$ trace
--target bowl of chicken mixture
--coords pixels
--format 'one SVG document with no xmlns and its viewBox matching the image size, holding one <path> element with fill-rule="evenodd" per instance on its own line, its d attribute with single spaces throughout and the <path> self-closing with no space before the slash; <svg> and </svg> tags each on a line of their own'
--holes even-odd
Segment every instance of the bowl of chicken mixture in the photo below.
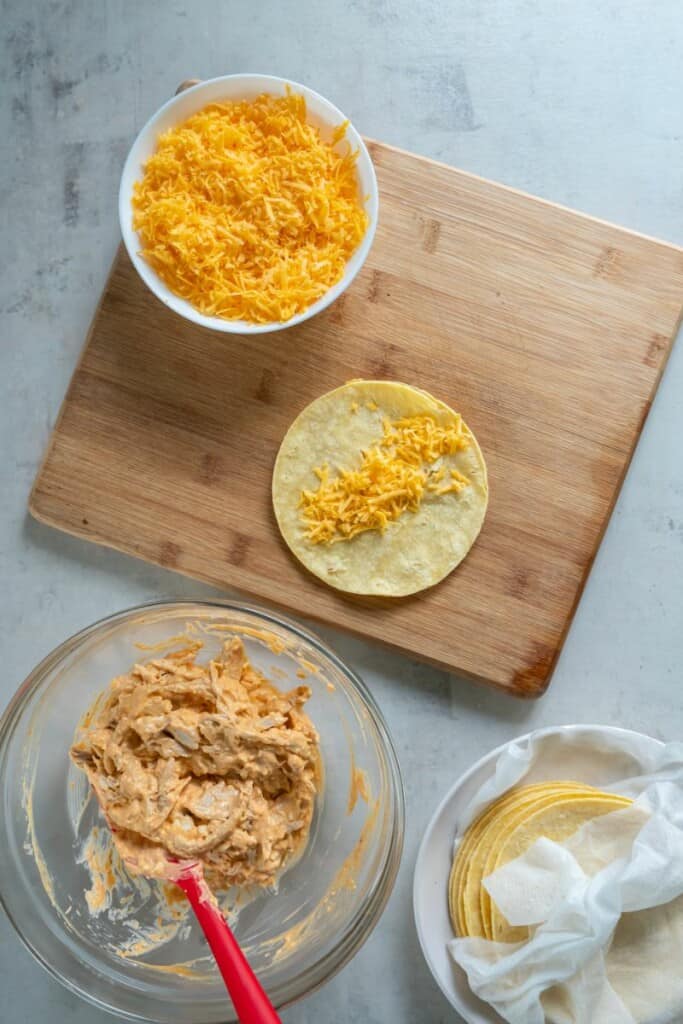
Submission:
<svg viewBox="0 0 683 1024">
<path fill-rule="evenodd" d="M 217 968 L 183 893 L 173 880 L 178 864 L 198 865 L 272 1003 L 280 1009 L 321 985 L 355 954 L 377 923 L 396 879 L 403 841 L 404 799 L 397 760 L 383 717 L 366 685 L 325 643 L 299 625 L 264 610 L 227 602 L 181 602 L 145 605 L 113 615 L 67 639 L 30 673 L 0 720 L 0 780 L 4 812 L 0 817 L 0 901 L 25 945 L 52 975 L 87 1001 L 124 1019 L 174 1024 L 223 1024 L 237 1019 Z"/>
</svg>

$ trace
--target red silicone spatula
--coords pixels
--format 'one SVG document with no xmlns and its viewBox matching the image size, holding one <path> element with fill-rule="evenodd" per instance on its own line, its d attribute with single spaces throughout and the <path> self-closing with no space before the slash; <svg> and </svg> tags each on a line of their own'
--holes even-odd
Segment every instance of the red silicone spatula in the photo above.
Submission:
<svg viewBox="0 0 683 1024">
<path fill-rule="evenodd" d="M 198 863 L 189 861 L 179 861 L 159 849 L 152 876 L 159 877 L 159 867 L 164 877 L 178 885 L 188 898 L 210 947 L 236 1010 L 240 1024 L 281 1024 L 280 1019 L 234 937 L 230 928 L 217 906 L 204 879 L 202 869 Z M 134 874 L 145 874 L 137 857 L 115 827 L 108 822 L 114 842 L 122 859 Z"/>
<path fill-rule="evenodd" d="M 172 879 L 183 891 L 189 900 L 214 956 L 231 998 L 241 1024 L 282 1024 L 279 1017 L 249 964 L 225 919 L 211 898 L 199 865 L 179 865 L 179 874 Z"/>
</svg>

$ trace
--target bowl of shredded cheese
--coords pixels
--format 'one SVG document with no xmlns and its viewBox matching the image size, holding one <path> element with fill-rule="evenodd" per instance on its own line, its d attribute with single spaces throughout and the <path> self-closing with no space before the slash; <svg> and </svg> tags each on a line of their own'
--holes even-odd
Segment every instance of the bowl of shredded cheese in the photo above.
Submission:
<svg viewBox="0 0 683 1024">
<path fill-rule="evenodd" d="M 148 121 L 133 144 L 123 170 L 119 196 L 119 212 L 123 240 L 135 268 L 153 293 L 172 310 L 198 325 L 224 332 L 245 334 L 264 333 L 296 325 L 322 311 L 344 292 L 362 267 L 373 241 L 378 215 L 378 187 L 372 161 L 360 135 L 338 109 L 310 88 L 274 76 L 239 74 L 203 81 L 173 97 Z"/>
</svg>

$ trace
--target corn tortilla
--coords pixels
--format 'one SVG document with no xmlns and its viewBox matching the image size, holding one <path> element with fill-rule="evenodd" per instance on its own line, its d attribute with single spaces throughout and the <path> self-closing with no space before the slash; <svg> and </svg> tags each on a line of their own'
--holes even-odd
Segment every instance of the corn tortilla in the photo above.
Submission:
<svg viewBox="0 0 683 1024">
<path fill-rule="evenodd" d="M 416 512 L 406 511 L 381 531 L 373 529 L 338 543 L 312 543 L 299 509 L 302 491 L 315 491 L 320 483 L 314 469 L 327 465 L 334 471 L 359 467 L 363 453 L 382 439 L 384 420 L 396 422 L 405 418 L 428 415 L 444 428 L 460 421 L 456 412 L 426 392 L 399 382 L 377 381 L 352 381 L 314 400 L 299 414 L 284 438 L 274 466 L 272 490 L 274 510 L 282 536 L 293 553 L 310 572 L 337 589 L 353 594 L 398 597 L 418 592 L 439 582 L 461 562 L 475 541 L 484 520 L 488 498 L 487 471 L 476 437 L 462 424 L 468 447 L 439 459 L 447 474 L 453 469 L 469 480 L 460 493 L 426 494 Z"/>
<path fill-rule="evenodd" d="M 566 804 L 574 808 L 586 798 L 596 804 L 602 800 L 607 802 L 609 811 L 615 809 L 613 801 L 622 801 L 623 798 L 617 797 L 586 787 L 586 790 L 566 791 L 554 791 L 524 804 L 519 810 L 514 809 L 497 817 L 493 833 L 481 856 L 477 858 L 476 865 L 477 875 L 473 875 L 472 890 L 467 898 L 471 900 L 476 899 L 477 891 L 484 937 L 493 939 L 493 901 L 481 882 L 513 857 L 509 856 L 503 861 L 500 856 L 510 837 L 527 822 L 546 809 L 561 815 Z M 543 833 L 539 832 L 526 844 L 530 846 Z M 524 850 L 518 847 L 518 852 L 513 855 L 518 857 Z M 508 941 L 521 941 L 521 933 L 518 937 Z"/>
<path fill-rule="evenodd" d="M 522 822 L 508 835 L 498 851 L 493 871 L 522 854 L 541 836 L 561 844 L 592 819 L 631 805 L 631 800 L 611 794 L 603 794 L 595 797 L 588 796 L 562 799 L 556 803 L 536 810 L 532 815 Z M 490 939 L 501 942 L 517 942 L 526 940 L 530 934 L 529 927 L 512 927 L 489 896 L 490 912 Z"/>
<path fill-rule="evenodd" d="M 477 850 L 480 857 L 485 857 L 501 820 L 508 814 L 513 815 L 526 805 L 537 806 L 538 802 L 564 792 L 574 793 L 583 791 L 594 792 L 591 787 L 571 782 L 534 784 L 507 792 L 482 812 L 469 827 L 456 853 L 453 864 L 449 884 L 449 904 L 453 926 L 458 934 L 487 934 L 481 911 L 479 899 L 473 900 L 468 912 L 466 905 L 465 892 L 474 888 L 479 892 L 483 875 L 477 868 Z"/>
<path fill-rule="evenodd" d="M 504 942 L 518 942 L 529 938 L 529 928 L 514 928 L 508 924 L 483 886 L 483 880 L 504 864 L 519 856 L 542 835 L 560 843 L 565 841 L 588 820 L 630 805 L 631 800 L 575 782 L 547 782 L 524 787 L 506 793 L 488 807 L 469 827 L 456 853 L 449 878 L 448 897 L 451 920 L 457 934 L 463 936 L 477 936 Z"/>
</svg>

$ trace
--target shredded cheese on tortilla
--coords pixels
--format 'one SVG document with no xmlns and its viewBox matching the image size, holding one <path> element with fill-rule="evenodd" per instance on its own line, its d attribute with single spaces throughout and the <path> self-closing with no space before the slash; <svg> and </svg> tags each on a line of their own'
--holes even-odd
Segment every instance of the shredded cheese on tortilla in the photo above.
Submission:
<svg viewBox="0 0 683 1024">
<path fill-rule="evenodd" d="M 467 447 L 470 441 L 463 430 L 461 417 L 444 428 L 428 415 L 417 415 L 394 422 L 384 419 L 382 439 L 376 445 L 363 452 L 360 465 L 357 469 L 341 469 L 333 476 L 327 465 L 314 469 L 320 484 L 315 491 L 303 490 L 300 501 L 301 514 L 309 540 L 314 544 L 346 541 L 367 530 L 384 531 L 388 525 L 406 512 L 416 512 L 426 495 L 458 494 L 469 482 L 467 477 L 452 468 L 446 481 L 446 470 L 439 460 Z"/>
<path fill-rule="evenodd" d="M 135 183 L 133 195 L 133 225 L 142 243 L 142 255 L 171 290 L 207 315 L 253 322 L 282 322 L 304 311 L 343 276 L 347 261 L 365 234 L 369 220 L 358 193 L 355 151 L 339 149 L 348 123 L 338 126 L 330 143 L 322 141 L 318 129 L 307 123 L 305 97 L 289 92 L 281 98 L 264 94 L 251 101 L 213 103 L 159 137 L 157 150 L 146 164 L 142 180 Z"/>
</svg>

